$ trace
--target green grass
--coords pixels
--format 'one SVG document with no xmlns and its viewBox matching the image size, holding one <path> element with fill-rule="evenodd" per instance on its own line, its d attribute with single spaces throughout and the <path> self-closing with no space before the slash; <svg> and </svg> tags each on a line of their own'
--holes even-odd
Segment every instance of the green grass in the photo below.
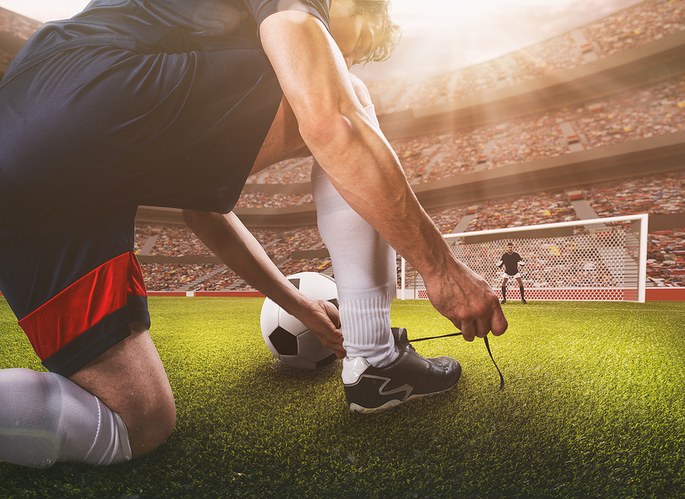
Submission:
<svg viewBox="0 0 685 499">
<path fill-rule="evenodd" d="M 416 343 L 417 350 L 424 355 L 451 354 L 461 361 L 464 375 L 457 388 L 447 394 L 412 402 L 393 411 L 368 417 L 347 412 L 340 380 L 340 362 L 314 373 L 294 371 L 273 360 L 259 333 L 258 318 L 262 300 L 213 298 L 151 298 L 152 332 L 177 398 L 178 427 L 168 442 L 151 456 L 126 464 L 102 468 L 62 463 L 42 472 L 0 464 L 0 497 L 406 497 L 685 497 L 685 303 L 614 304 L 533 302 L 526 306 L 513 302 L 504 306 L 511 326 L 505 335 L 491 340 L 492 351 L 507 381 L 504 391 L 498 391 L 498 377 L 481 340 L 470 344 L 457 337 Z M 41 367 L 5 303 L 0 301 L 0 367 Z M 410 339 L 450 332 L 449 323 L 434 312 L 428 302 L 398 301 L 393 306 L 393 324 L 408 327 Z"/>
</svg>

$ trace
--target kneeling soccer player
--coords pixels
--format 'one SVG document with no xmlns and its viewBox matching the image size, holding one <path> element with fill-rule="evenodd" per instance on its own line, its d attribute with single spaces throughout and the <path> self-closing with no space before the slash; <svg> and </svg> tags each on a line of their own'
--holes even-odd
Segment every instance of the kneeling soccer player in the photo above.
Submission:
<svg viewBox="0 0 685 499">
<path fill-rule="evenodd" d="M 63 460 L 108 465 L 151 453 L 169 437 L 176 422 L 175 402 L 161 361 L 150 336 L 145 286 L 133 249 L 134 218 L 139 205 L 182 208 L 186 223 L 229 267 L 313 330 L 342 358 L 345 354 L 336 308 L 328 303 L 306 299 L 287 281 L 232 211 L 248 176 L 307 146 L 332 186 L 358 215 L 422 274 L 433 306 L 462 330 L 465 340 L 503 333 L 508 326 L 495 295 L 484 281 L 456 259 L 410 189 L 397 158 L 355 93 L 348 63 L 385 57 L 393 39 L 387 1 L 335 0 L 94 0 L 75 18 L 47 24 L 32 37 L 8 68 L 0 88 L 0 288 L 48 373 L 13 368 L 0 371 L 0 461 L 41 468 Z M 454 386 L 459 375 L 455 361 L 427 361 L 414 354 L 402 334 L 389 335 L 384 324 L 381 336 L 358 334 L 348 325 L 350 362 L 342 369 L 350 406 L 374 410 L 386 402 L 366 404 L 354 391 L 355 381 L 399 365 L 420 380 L 446 380 L 443 385 L 426 381 L 427 393 Z M 390 297 L 387 267 L 371 281 L 382 284 L 377 293 L 360 294 L 362 315 L 375 314 L 374 295 Z M 344 324 L 356 313 L 354 299 L 342 311 Z M 342 258 L 333 256 L 338 273 L 352 272 Z M 352 251 L 373 262 L 376 257 L 361 245 Z M 326 237 L 330 252 L 336 254 L 336 238 Z M 384 265 L 395 257 L 384 247 Z"/>
</svg>

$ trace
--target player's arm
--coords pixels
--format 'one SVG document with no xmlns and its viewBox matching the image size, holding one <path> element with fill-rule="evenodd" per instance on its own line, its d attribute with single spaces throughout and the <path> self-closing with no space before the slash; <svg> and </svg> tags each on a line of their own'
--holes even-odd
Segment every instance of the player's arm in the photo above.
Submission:
<svg viewBox="0 0 685 499">
<path fill-rule="evenodd" d="M 260 244 L 232 212 L 226 215 L 189 210 L 183 210 L 184 221 L 203 243 L 227 265 L 252 286 L 273 300 L 289 313 L 297 317 L 306 325 L 317 333 L 323 344 L 331 349 L 340 358 L 344 357 L 338 311 L 333 305 L 327 302 L 308 299 L 297 290 L 285 277 L 268 256 Z"/>
<path fill-rule="evenodd" d="M 259 25 L 262 45 L 276 73 L 286 98 L 295 113 L 302 138 L 338 191 L 351 207 L 373 226 L 424 277 L 432 304 L 462 330 L 465 339 L 472 340 L 476 335 L 485 336 L 491 329 L 496 335 L 506 331 L 507 324 L 496 296 L 485 281 L 455 258 L 439 232 L 418 202 L 408 183 L 396 156 L 382 134 L 372 125 L 354 93 L 345 61 L 334 41 L 321 22 L 314 17 L 298 11 L 282 11 L 268 17 Z"/>
</svg>

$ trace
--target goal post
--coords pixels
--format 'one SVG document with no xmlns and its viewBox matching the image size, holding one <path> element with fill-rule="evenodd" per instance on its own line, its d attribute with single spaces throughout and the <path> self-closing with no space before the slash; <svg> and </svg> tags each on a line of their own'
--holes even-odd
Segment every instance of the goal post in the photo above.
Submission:
<svg viewBox="0 0 685 499">
<path fill-rule="evenodd" d="M 645 301 L 646 271 L 648 232 L 648 214 L 602 218 L 450 234 L 443 235 L 457 258 L 483 277 L 489 283 L 500 298 L 504 272 L 497 266 L 509 242 L 513 243 L 513 250 L 521 255 L 524 264 L 520 268 L 526 300 L 603 301 Z M 398 299 L 428 299 L 422 277 L 402 258 L 399 266 Z M 507 300 L 521 299 L 517 280 L 509 278 L 507 284 Z"/>
</svg>

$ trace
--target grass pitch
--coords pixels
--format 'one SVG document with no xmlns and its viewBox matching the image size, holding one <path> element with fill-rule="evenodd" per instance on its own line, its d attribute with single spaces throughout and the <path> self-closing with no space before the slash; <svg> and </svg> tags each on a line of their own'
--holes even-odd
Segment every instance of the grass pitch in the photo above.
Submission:
<svg viewBox="0 0 685 499">
<path fill-rule="evenodd" d="M 491 339 L 492 351 L 506 379 L 505 390 L 498 391 L 498 375 L 481 340 L 469 344 L 456 337 L 416 343 L 417 350 L 425 356 L 449 354 L 461 361 L 464 375 L 456 389 L 446 394 L 411 402 L 391 412 L 370 416 L 353 415 L 346 410 L 340 378 L 340 361 L 314 373 L 292 370 L 274 360 L 262 340 L 258 325 L 260 298 L 151 298 L 152 332 L 175 393 L 178 412 L 178 428 L 169 441 L 151 456 L 126 464 L 101 468 L 61 463 L 43 472 L 0 464 L 0 497 L 13 497 L 421 497 L 685 497 L 685 303 L 593 303 L 511 302 L 504 307 L 511 326 L 505 335 Z M 453 328 L 424 301 L 396 301 L 393 306 L 393 325 L 408 327 L 410 339 L 452 332 Z M 0 367 L 41 367 L 5 302 L 0 300 Z"/>
</svg>

